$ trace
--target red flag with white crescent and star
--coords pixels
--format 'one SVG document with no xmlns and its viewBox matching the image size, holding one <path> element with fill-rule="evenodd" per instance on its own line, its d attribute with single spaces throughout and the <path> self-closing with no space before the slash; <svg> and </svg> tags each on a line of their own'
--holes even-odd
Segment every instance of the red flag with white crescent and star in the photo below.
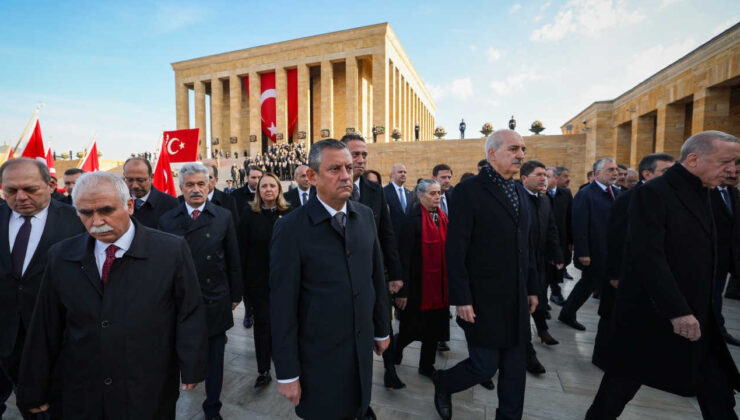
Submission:
<svg viewBox="0 0 740 420">
<path fill-rule="evenodd" d="M 261 122 L 262 130 L 269 139 L 276 143 L 277 126 L 276 128 L 276 100 L 275 77 L 275 72 L 270 73 L 265 73 L 260 75 L 261 79 L 261 94 L 260 98 L 261 118 Z"/>
<path fill-rule="evenodd" d="M 161 146 L 159 156 L 155 168 L 153 178 L 152 185 L 159 190 L 175 197 L 177 197 L 174 180 L 170 164 L 170 158 L 171 154 L 166 150 L 167 142 L 163 137 L 163 142 Z"/>
<path fill-rule="evenodd" d="M 198 151 L 199 128 L 194 129 L 188 129 L 169 131 L 163 132 L 163 137 L 162 150 L 168 154 L 169 162 L 192 162 L 197 161 Z"/>
</svg>

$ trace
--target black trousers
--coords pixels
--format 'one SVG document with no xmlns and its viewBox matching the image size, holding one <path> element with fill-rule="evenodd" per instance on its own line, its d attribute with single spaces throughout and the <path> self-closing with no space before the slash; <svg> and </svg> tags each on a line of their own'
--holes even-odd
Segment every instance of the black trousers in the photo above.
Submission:
<svg viewBox="0 0 740 420">
<path fill-rule="evenodd" d="M 428 371 L 434 368 L 434 364 L 436 359 L 436 353 L 438 342 L 435 340 L 421 340 L 421 347 L 419 363 L 419 370 L 424 370 Z M 409 335 L 408 333 L 404 334 L 405 330 L 401 330 L 401 331 L 396 338 L 395 345 L 395 351 L 401 353 L 403 352 L 404 348 L 414 341 Z"/>
<path fill-rule="evenodd" d="M 546 286 L 549 286 L 553 296 L 562 296 L 562 292 L 560 284 L 563 282 L 563 269 L 559 269 L 554 265 L 547 263 L 545 270 L 545 274 L 547 282 Z M 546 296 L 546 290 L 545 293 Z"/>
<path fill-rule="evenodd" d="M 559 315 L 564 318 L 575 318 L 577 312 L 595 290 L 598 280 L 595 271 L 592 266 L 584 267 L 581 278 L 576 284 L 567 298 Z M 593 265 L 593 259 L 591 263 Z"/>
<path fill-rule="evenodd" d="M 23 347 L 25 340 L 25 330 L 22 324 L 20 324 L 14 348 L 10 355 L 1 359 L 0 360 L 0 416 L 6 409 L 6 402 L 14 390 L 15 386 L 18 382 L 18 378 Z M 42 418 L 49 413 L 38 415 L 32 414 L 30 411 L 18 406 L 18 409 L 25 420 Z M 54 402 L 49 401 L 50 405 Z"/>
<path fill-rule="evenodd" d="M 727 335 L 728 333 L 725 326 L 725 320 L 722 314 L 723 298 L 723 293 L 727 280 L 727 274 L 725 273 L 717 276 L 715 287 L 713 288 L 712 305 L 714 314 L 718 325 L 723 336 Z"/>
<path fill-rule="evenodd" d="M 740 295 L 740 280 L 739 280 L 734 276 L 730 276 L 728 283 L 726 292 L 725 296 L 736 296 Z"/>
<path fill-rule="evenodd" d="M 218 415 L 222 406 L 220 399 L 223 383 L 224 359 L 224 355 L 226 340 L 226 334 L 223 333 L 209 337 L 208 364 L 207 376 L 205 381 L 206 399 L 203 403 L 202 407 L 207 419 Z"/>
<path fill-rule="evenodd" d="M 496 413 L 496 420 L 521 419 L 523 412 L 524 396 L 526 380 L 526 343 L 522 342 L 515 347 L 492 349 L 472 346 L 468 344 L 469 357 L 450 369 L 438 371 L 438 389 L 443 392 L 454 393 L 462 391 L 493 377 L 498 369 L 499 373 L 497 391 L 499 404 Z"/>
<path fill-rule="evenodd" d="M 254 310 L 254 335 L 255 349 L 258 371 L 260 373 L 264 373 L 269 371 L 271 366 L 271 338 L 270 309 L 269 296 L 259 297 L 253 299 L 252 303 Z"/>
</svg>

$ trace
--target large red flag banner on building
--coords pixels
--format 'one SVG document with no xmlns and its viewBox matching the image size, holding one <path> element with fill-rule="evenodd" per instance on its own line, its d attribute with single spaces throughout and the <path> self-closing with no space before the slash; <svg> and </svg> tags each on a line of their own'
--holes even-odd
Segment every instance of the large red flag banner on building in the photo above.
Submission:
<svg viewBox="0 0 740 420">
<path fill-rule="evenodd" d="M 163 142 L 161 146 L 161 151 L 168 155 L 168 162 L 193 162 L 198 160 L 198 150 L 199 128 L 187 129 L 163 132 Z"/>
<path fill-rule="evenodd" d="M 297 69 L 290 69 L 286 71 L 287 81 L 287 100 L 288 122 L 288 131 L 287 138 L 292 137 L 297 120 L 298 112 L 298 94 L 297 73 Z"/>
<path fill-rule="evenodd" d="M 86 154 L 81 161 L 78 168 L 86 172 L 92 172 L 99 171 L 100 169 L 98 157 L 98 151 L 96 141 L 94 138 L 92 142 L 88 149 Z"/>
<path fill-rule="evenodd" d="M 276 117 L 276 89 L 275 72 L 260 74 L 261 93 L 260 97 L 261 117 L 261 124 L 263 133 L 274 142 L 277 140 L 276 135 L 278 131 Z M 297 69 L 290 69 L 286 71 L 287 89 L 288 133 L 282 133 L 288 138 L 292 136 L 296 125 L 298 113 L 298 100 Z M 248 79 L 245 77 L 245 88 L 249 96 L 249 86 Z"/>
<path fill-rule="evenodd" d="M 170 157 L 171 155 L 166 148 L 167 142 L 163 137 L 163 140 L 158 158 L 155 167 L 152 185 L 159 190 L 175 197 L 177 197 L 174 180 L 171 169 L 170 162 Z"/>
<path fill-rule="evenodd" d="M 46 150 L 44 146 L 39 121 L 37 120 L 33 131 L 29 139 L 27 144 L 22 153 L 21 157 L 24 157 L 32 159 L 37 159 L 45 163 L 46 163 Z"/>
</svg>

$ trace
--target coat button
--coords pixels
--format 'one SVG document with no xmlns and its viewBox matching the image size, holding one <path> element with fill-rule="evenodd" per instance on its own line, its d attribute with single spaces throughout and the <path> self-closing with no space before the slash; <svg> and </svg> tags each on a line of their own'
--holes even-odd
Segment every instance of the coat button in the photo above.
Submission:
<svg viewBox="0 0 740 420">
<path fill-rule="evenodd" d="M 210 284 L 211 280 L 210 278 L 207 278 L 206 281 L 207 284 Z"/>
<path fill-rule="evenodd" d="M 19 285 L 18 288 L 19 291 L 23 291 L 23 286 L 21 285 Z"/>
<path fill-rule="evenodd" d="M 105 378 L 104 380 L 104 384 L 107 385 L 111 385 L 112 383 L 112 379 L 110 378 Z"/>
<path fill-rule="evenodd" d="M 354 292 L 353 296 L 356 300 L 358 298 L 359 294 L 359 292 Z"/>
<path fill-rule="evenodd" d="M 210 261 L 211 260 L 211 256 L 209 254 L 207 257 L 206 255 L 206 260 Z"/>
<path fill-rule="evenodd" d="M 351 255 L 351 251 L 346 251 L 346 256 L 349 258 Z"/>
<path fill-rule="evenodd" d="M 206 238 L 210 238 L 210 233 L 207 233 L 205 234 Z"/>
<path fill-rule="evenodd" d="M 104 319 L 101 323 L 101 327 L 103 328 L 107 328 L 110 324 L 109 325 L 109 321 L 105 320 Z"/>
</svg>

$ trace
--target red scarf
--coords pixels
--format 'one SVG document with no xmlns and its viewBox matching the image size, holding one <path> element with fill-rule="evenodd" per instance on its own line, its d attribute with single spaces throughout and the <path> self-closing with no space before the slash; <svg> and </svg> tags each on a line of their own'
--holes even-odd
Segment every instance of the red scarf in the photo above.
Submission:
<svg viewBox="0 0 740 420">
<path fill-rule="evenodd" d="M 438 210 L 439 226 L 434 223 L 433 216 L 424 207 L 420 205 L 422 216 L 422 232 L 421 236 L 422 258 L 422 288 L 420 310 L 428 310 L 448 307 L 448 285 L 445 254 L 445 245 L 448 220 L 443 211 Z"/>
</svg>

